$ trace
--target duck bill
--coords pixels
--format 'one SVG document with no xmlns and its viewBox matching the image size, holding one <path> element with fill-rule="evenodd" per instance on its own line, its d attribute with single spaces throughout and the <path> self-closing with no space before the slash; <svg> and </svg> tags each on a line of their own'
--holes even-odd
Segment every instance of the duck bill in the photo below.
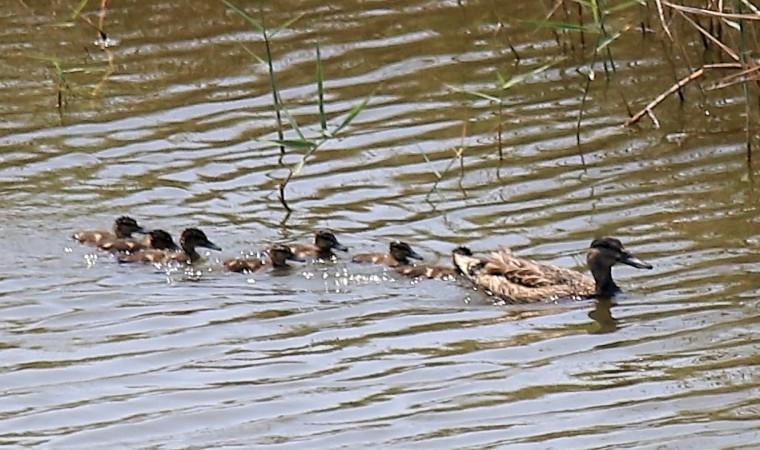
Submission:
<svg viewBox="0 0 760 450">
<path fill-rule="evenodd" d="M 306 258 L 296 254 L 292 254 L 287 257 L 287 260 L 299 262 L 305 262 L 307 261 Z"/>
<path fill-rule="evenodd" d="M 407 256 L 408 258 L 418 260 L 423 260 L 423 257 L 416 253 L 417 252 L 411 251 Z"/>
<path fill-rule="evenodd" d="M 172 243 L 168 248 L 170 250 L 176 251 L 180 251 L 182 250 L 180 246 L 173 242 Z"/>
<path fill-rule="evenodd" d="M 222 251 L 222 248 L 213 243 L 209 241 L 199 245 L 201 246 L 210 249 L 218 251 Z"/>
<path fill-rule="evenodd" d="M 653 269 L 652 265 L 640 259 L 634 255 L 629 253 L 625 253 L 620 262 L 627 265 L 634 267 L 638 269 Z"/>
<path fill-rule="evenodd" d="M 343 252 L 347 252 L 349 251 L 348 247 L 337 242 L 335 242 L 332 247 L 333 249 L 338 250 Z"/>
<path fill-rule="evenodd" d="M 144 235 L 149 233 L 152 230 L 148 230 L 142 227 L 143 226 L 138 226 L 133 232 L 133 233 L 142 234 Z"/>
</svg>

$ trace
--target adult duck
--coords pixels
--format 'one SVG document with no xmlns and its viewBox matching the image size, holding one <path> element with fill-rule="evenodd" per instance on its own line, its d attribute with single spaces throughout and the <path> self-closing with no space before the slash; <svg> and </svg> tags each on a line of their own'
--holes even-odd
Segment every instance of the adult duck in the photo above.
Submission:
<svg viewBox="0 0 760 450">
<path fill-rule="evenodd" d="M 182 250 L 178 252 L 167 250 L 163 250 L 149 249 L 130 254 L 122 255 L 118 258 L 120 262 L 129 262 L 160 263 L 164 264 L 174 262 L 186 264 L 192 264 L 201 259 L 201 255 L 197 252 L 196 247 L 202 247 L 214 250 L 221 251 L 222 249 L 208 239 L 204 232 L 196 228 L 188 228 L 183 231 L 180 238 L 180 246 Z"/>
<path fill-rule="evenodd" d="M 223 264 L 228 271 L 241 273 L 242 272 L 257 272 L 272 269 L 281 269 L 290 267 L 286 261 L 304 261 L 306 260 L 293 252 L 290 246 L 279 244 L 271 246 L 267 251 L 269 260 L 263 260 L 260 258 L 238 258 L 227 260 Z"/>
<path fill-rule="evenodd" d="M 474 285 L 491 293 L 502 300 L 512 303 L 531 303 L 569 298 L 579 299 L 597 297 L 609 297 L 620 291 L 611 274 L 611 268 L 619 262 L 639 269 L 652 269 L 652 265 L 643 261 L 628 251 L 618 239 L 610 237 L 604 237 L 593 241 L 587 254 L 587 264 L 592 274 L 593 278 L 576 271 L 552 265 L 544 264 L 515 256 L 509 249 L 503 248 L 486 257 L 474 257 L 468 248 L 462 247 L 455 249 L 452 256 L 454 264 L 462 274 L 466 278 Z"/>
</svg>

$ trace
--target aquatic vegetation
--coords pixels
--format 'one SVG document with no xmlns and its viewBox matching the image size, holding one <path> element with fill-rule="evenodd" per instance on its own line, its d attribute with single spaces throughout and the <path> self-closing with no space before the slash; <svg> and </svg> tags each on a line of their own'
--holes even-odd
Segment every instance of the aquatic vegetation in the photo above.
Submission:
<svg viewBox="0 0 760 450">
<path fill-rule="evenodd" d="M 266 52 L 266 58 L 260 58 L 251 51 L 247 50 L 257 61 L 267 65 L 273 98 L 273 104 L 276 116 L 278 139 L 273 142 L 280 147 L 280 163 L 283 164 L 283 157 L 286 153 L 286 149 L 303 151 L 298 162 L 287 167 L 287 174 L 279 183 L 280 202 L 289 214 L 292 210 L 286 201 L 285 190 L 289 182 L 302 171 L 310 157 L 321 147 L 329 141 L 336 138 L 358 115 L 367 105 L 371 98 L 371 94 L 350 110 L 346 114 L 338 124 L 331 129 L 328 124 L 329 120 L 326 111 L 324 93 L 324 68 L 319 46 L 316 47 L 316 81 L 317 105 L 319 113 L 320 133 L 317 137 L 307 137 L 295 118 L 287 109 L 282 100 L 273 63 L 271 44 L 271 38 L 300 19 L 301 15 L 297 15 L 272 30 L 268 30 L 265 23 L 263 11 L 261 9 L 261 20 L 256 19 L 226 0 L 221 0 L 227 7 L 239 15 L 263 36 Z M 284 113 L 293 132 L 297 135 L 297 139 L 286 139 L 284 123 L 282 117 Z"/>
</svg>

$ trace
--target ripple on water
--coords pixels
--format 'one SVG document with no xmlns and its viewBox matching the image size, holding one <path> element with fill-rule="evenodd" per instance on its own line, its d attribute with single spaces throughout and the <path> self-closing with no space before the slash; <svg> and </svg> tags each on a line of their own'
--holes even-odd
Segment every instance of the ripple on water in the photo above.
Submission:
<svg viewBox="0 0 760 450">
<path fill-rule="evenodd" d="M 92 46 L 92 29 L 80 21 L 58 27 L 71 11 L 39 10 L 11 1 L 0 19 L 0 45 L 10 63 L 1 67 L 0 103 L 7 106 L 0 124 L 0 176 L 4 269 L 0 275 L 0 385 L 0 442 L 8 445 L 59 447 L 177 447 L 590 448 L 751 448 L 757 440 L 756 312 L 758 307 L 757 212 L 753 165 L 746 162 L 743 133 L 735 132 L 743 103 L 724 98 L 709 116 L 694 115 L 690 103 L 663 102 L 658 112 L 664 131 L 618 127 L 625 118 L 614 83 L 591 82 L 577 146 L 576 125 L 586 73 L 573 56 L 503 92 L 503 107 L 451 87 L 494 92 L 496 70 L 508 78 L 553 61 L 562 50 L 554 38 L 503 22 L 489 2 L 411 2 L 395 8 L 363 2 L 283 2 L 265 16 L 270 27 L 293 18 L 294 7 L 305 15 L 271 39 L 282 100 L 307 139 L 322 136 L 314 77 L 317 41 L 324 61 L 327 126 L 332 131 L 371 93 L 370 102 L 347 129 L 321 146 L 285 190 L 293 213 L 287 217 L 278 198 L 278 182 L 305 152 L 290 149 L 281 164 L 267 70 L 250 58 L 264 53 L 258 33 L 214 2 L 122 4 L 105 12 L 106 31 L 119 44 L 109 49 L 116 71 L 105 79 L 109 55 Z M 385 250 L 392 239 L 408 240 L 430 263 L 448 264 L 451 247 L 464 244 L 482 252 L 505 244 L 522 256 L 578 269 L 592 237 L 614 234 L 656 268 L 646 273 L 616 268 L 617 281 L 627 290 L 612 303 L 590 301 L 509 307 L 459 281 L 409 280 L 384 267 L 351 264 L 349 254 Z M 70 241 L 73 230 L 110 227 L 114 217 L 128 213 L 150 228 L 164 228 L 176 235 L 187 226 L 199 226 L 224 250 L 193 270 L 117 263 L 113 257 Z M 280 273 L 223 273 L 219 261 L 278 242 L 308 241 L 319 227 L 332 227 L 351 252 L 331 264 L 301 264 Z M 644 58 L 622 38 L 615 42 L 617 86 L 637 86 L 628 106 L 643 105 L 672 84 L 671 68 L 658 59 Z M 47 62 L 27 56 L 31 53 L 58 57 L 66 76 L 65 108 L 55 108 L 58 81 Z M 513 10 L 513 18 L 546 17 L 539 5 L 524 1 Z M 711 92 L 698 107 L 713 107 Z"/>
</svg>

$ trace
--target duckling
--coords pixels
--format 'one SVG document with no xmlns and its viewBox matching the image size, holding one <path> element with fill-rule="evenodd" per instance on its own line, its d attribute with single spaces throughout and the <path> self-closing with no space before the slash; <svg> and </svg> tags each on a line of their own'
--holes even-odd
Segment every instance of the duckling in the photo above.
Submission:
<svg viewBox="0 0 760 450">
<path fill-rule="evenodd" d="M 442 279 L 454 278 L 460 273 L 457 268 L 440 265 L 423 265 L 403 265 L 395 267 L 394 270 L 401 275 L 413 278 Z"/>
<path fill-rule="evenodd" d="M 149 249 L 181 251 L 181 249 L 173 240 L 170 234 L 163 230 L 158 229 L 148 232 L 147 240 L 123 239 L 115 239 L 104 242 L 99 246 L 101 249 L 113 252 L 128 252 L 133 253 Z"/>
<path fill-rule="evenodd" d="M 137 224 L 136 220 L 127 216 L 121 216 L 115 220 L 111 231 L 81 231 L 73 234 L 71 237 L 79 242 L 99 247 L 103 244 L 118 239 L 126 239 L 131 238 L 133 233 L 146 234 L 144 228 Z"/>
<path fill-rule="evenodd" d="M 353 262 L 362 263 L 383 264 L 392 267 L 407 266 L 411 264 L 410 259 L 422 260 L 423 258 L 412 249 L 409 244 L 401 241 L 392 241 L 389 247 L 389 253 L 368 253 L 355 255 L 352 260 Z"/>
<path fill-rule="evenodd" d="M 431 265 L 421 264 L 419 265 L 404 265 L 396 267 L 395 271 L 400 274 L 408 277 L 415 278 L 440 279 L 449 279 L 456 278 L 460 273 L 458 268 L 440 265 Z M 455 250 L 467 256 L 472 256 L 471 250 L 461 247 Z"/>
<path fill-rule="evenodd" d="M 215 244 L 208 240 L 207 236 L 200 230 L 196 228 L 188 228 L 183 231 L 180 238 L 180 246 L 182 251 L 177 252 L 166 250 L 148 249 L 138 252 L 130 254 L 122 255 L 118 258 L 119 262 L 168 263 L 174 261 L 181 263 L 191 264 L 196 262 L 202 258 L 195 249 L 198 247 L 208 248 L 214 250 L 221 251 L 222 249 Z"/>
<path fill-rule="evenodd" d="M 293 253 L 302 258 L 314 258 L 328 261 L 335 257 L 333 249 L 345 252 L 349 249 L 344 245 L 340 244 L 334 234 L 328 230 L 318 230 L 315 234 L 314 244 L 302 244 L 298 243 L 288 244 Z"/>
<path fill-rule="evenodd" d="M 611 268 L 617 263 L 623 263 L 639 269 L 652 269 L 653 267 L 626 250 L 618 239 L 610 237 L 604 237 L 593 241 L 587 254 L 587 264 L 593 275 L 593 279 L 576 271 L 556 266 L 543 264 L 514 256 L 509 249 L 502 248 L 487 257 L 473 257 L 469 249 L 462 247 L 455 249 L 452 256 L 454 264 L 471 283 L 492 293 L 499 298 L 512 303 L 531 303 L 545 301 L 552 301 L 563 298 L 576 298 L 609 297 L 621 290 L 612 279 Z"/>
<path fill-rule="evenodd" d="M 287 245 L 277 244 L 270 247 L 267 251 L 269 257 L 269 261 L 265 261 L 258 258 L 252 259 L 237 258 L 228 260 L 223 263 L 226 269 L 232 272 L 252 272 L 263 271 L 269 269 L 281 269 L 291 267 L 287 264 L 287 260 L 304 262 L 305 258 L 301 257 L 293 252 L 292 248 Z"/>
</svg>

